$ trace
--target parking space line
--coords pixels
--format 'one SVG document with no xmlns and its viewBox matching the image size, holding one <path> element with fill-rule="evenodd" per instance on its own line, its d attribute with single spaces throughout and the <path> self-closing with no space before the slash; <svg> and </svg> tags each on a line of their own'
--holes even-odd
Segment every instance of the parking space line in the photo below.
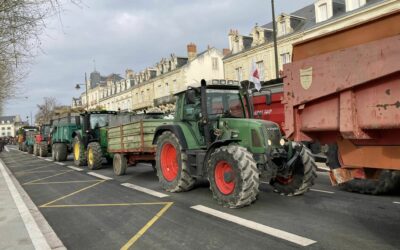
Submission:
<svg viewBox="0 0 400 250">
<path fill-rule="evenodd" d="M 150 203 L 113 203 L 107 204 L 109 203 L 87 204 L 75 204 L 55 205 L 48 205 L 44 207 L 46 208 L 62 208 L 81 207 L 100 207 L 119 206 L 142 206 L 161 205 L 165 205 L 172 202 L 154 202 Z"/>
<path fill-rule="evenodd" d="M 121 250 L 126 250 L 130 248 L 148 229 L 170 208 L 172 206 L 173 202 L 168 202 L 151 220 L 134 235 L 125 245 L 121 247 Z"/>
<path fill-rule="evenodd" d="M 98 180 L 86 180 L 82 181 L 63 181 L 47 182 L 37 182 L 25 184 L 26 185 L 39 185 L 56 184 L 62 184 L 79 183 L 83 183 L 94 182 L 98 182 Z"/>
<path fill-rule="evenodd" d="M 26 228 L 35 249 L 51 249 L 47 241 L 36 222 L 30 211 L 27 206 L 24 202 L 22 198 L 10 177 L 5 168 L 2 162 L 0 160 L 0 170 L 7 186 L 14 201 Z"/>
<path fill-rule="evenodd" d="M 42 178 L 41 178 L 27 182 L 22 184 L 23 185 L 29 184 L 35 182 L 42 180 L 48 179 L 53 177 L 65 174 L 74 171 L 72 170 L 62 170 L 61 169 L 62 173 L 60 173 L 53 175 Z"/>
<path fill-rule="evenodd" d="M 52 201 L 46 203 L 40 206 L 41 208 L 49 206 L 51 204 L 66 198 L 74 195 L 81 192 L 93 187 L 106 181 L 104 180 L 100 180 L 93 184 L 78 190 L 71 193 L 58 198 Z M 72 169 L 71 171 L 73 171 Z"/>
<path fill-rule="evenodd" d="M 59 162 L 54 162 L 54 163 L 62 166 L 67 165 L 65 163 Z"/>
<path fill-rule="evenodd" d="M 236 216 L 226 213 L 207 207 L 201 205 L 197 205 L 191 207 L 191 208 L 204 213 L 232 222 L 251 229 L 282 239 L 302 246 L 307 246 L 316 243 L 316 241 L 294 234 L 281 230 L 274 228 L 252 221 Z"/>
<path fill-rule="evenodd" d="M 149 189 L 129 183 L 122 183 L 121 185 L 138 191 L 146 193 L 150 195 L 155 196 L 159 198 L 162 198 L 170 196 L 169 195 L 165 194 Z"/>
<path fill-rule="evenodd" d="M 112 180 L 113 178 L 106 176 L 93 172 L 87 172 L 87 174 L 101 179 L 106 180 Z"/>
<path fill-rule="evenodd" d="M 54 160 L 47 158 L 43 160 L 48 161 L 49 161 L 49 162 Z"/>
<path fill-rule="evenodd" d="M 400 204 L 400 202 L 395 201 L 392 203 L 396 204 Z"/>
<path fill-rule="evenodd" d="M 83 171 L 83 169 L 77 167 L 71 166 L 65 166 L 68 168 L 78 171 Z"/>
<path fill-rule="evenodd" d="M 322 190 L 316 189 L 312 189 L 312 188 L 309 190 L 316 192 L 326 193 L 330 194 L 334 194 L 336 192 Z"/>
</svg>

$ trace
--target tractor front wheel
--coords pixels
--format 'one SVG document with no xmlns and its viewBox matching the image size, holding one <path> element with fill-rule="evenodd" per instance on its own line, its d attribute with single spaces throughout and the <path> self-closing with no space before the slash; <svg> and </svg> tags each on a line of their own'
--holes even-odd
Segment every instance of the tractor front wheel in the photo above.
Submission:
<svg viewBox="0 0 400 250">
<path fill-rule="evenodd" d="M 289 196 L 300 195 L 308 191 L 310 187 L 314 185 L 314 181 L 317 176 L 316 172 L 317 168 L 314 158 L 312 156 L 311 151 L 307 147 L 303 146 L 300 152 L 300 156 L 294 164 L 292 175 L 284 177 L 279 175 L 271 181 L 271 185 L 274 187 L 274 191 L 280 194 Z"/>
<path fill-rule="evenodd" d="M 36 142 L 33 147 L 33 153 L 35 156 L 39 156 L 39 146 Z"/>
<path fill-rule="evenodd" d="M 113 160 L 113 170 L 115 174 L 115 175 L 120 176 L 125 174 L 126 173 L 127 165 L 127 160 L 125 156 L 121 154 L 115 154 Z"/>
<path fill-rule="evenodd" d="M 92 142 L 88 144 L 87 151 L 87 161 L 88 169 L 93 170 L 95 170 L 101 168 L 102 164 L 103 158 L 102 150 L 100 144 L 97 142 Z"/>
<path fill-rule="evenodd" d="M 41 142 L 39 145 L 39 156 L 43 157 L 47 157 L 48 151 L 48 147 L 47 142 Z"/>
<path fill-rule="evenodd" d="M 81 140 L 78 136 L 76 136 L 73 141 L 73 151 L 74 161 L 74 165 L 79 166 L 84 166 L 87 164 L 87 160 L 85 152 L 85 147 Z"/>
<path fill-rule="evenodd" d="M 187 155 L 183 150 L 178 138 L 172 133 L 167 131 L 160 135 L 157 141 L 156 162 L 157 175 L 162 186 L 166 191 L 173 192 L 181 192 L 190 190 L 195 185 L 195 179 L 190 175 L 187 164 Z"/>
<path fill-rule="evenodd" d="M 259 191 L 259 171 L 251 153 L 245 148 L 237 145 L 231 145 L 217 148 L 208 161 L 208 177 L 210 184 L 210 188 L 213 194 L 214 199 L 218 200 L 218 203 L 226 207 L 233 208 L 237 208 L 249 205 L 256 200 L 257 195 Z"/>
</svg>

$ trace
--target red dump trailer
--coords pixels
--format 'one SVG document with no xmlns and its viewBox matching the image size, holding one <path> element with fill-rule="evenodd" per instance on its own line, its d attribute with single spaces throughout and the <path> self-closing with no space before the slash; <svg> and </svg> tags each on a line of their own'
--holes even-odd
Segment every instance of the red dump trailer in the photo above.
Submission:
<svg viewBox="0 0 400 250">
<path fill-rule="evenodd" d="M 371 20 L 328 34 L 295 44 L 293 50 L 293 62 L 284 66 L 284 79 L 285 135 L 296 141 L 318 141 L 329 144 L 328 164 L 331 169 L 330 177 L 334 185 L 340 184 L 350 191 L 375 194 L 397 189 L 400 178 L 400 11 L 396 11 Z"/>
</svg>

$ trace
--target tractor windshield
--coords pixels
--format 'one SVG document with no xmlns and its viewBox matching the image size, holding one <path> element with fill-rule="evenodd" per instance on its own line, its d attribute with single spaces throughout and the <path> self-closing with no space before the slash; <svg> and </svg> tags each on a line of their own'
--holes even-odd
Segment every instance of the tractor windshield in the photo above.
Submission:
<svg viewBox="0 0 400 250">
<path fill-rule="evenodd" d="M 90 117 L 90 125 L 91 129 L 95 129 L 108 126 L 109 120 L 109 114 L 91 114 Z"/>
<path fill-rule="evenodd" d="M 245 118 L 244 108 L 241 96 L 238 90 L 214 89 L 207 89 L 207 102 L 208 114 L 211 118 L 215 117 L 219 115 L 223 115 L 224 117 L 239 118 Z"/>
</svg>

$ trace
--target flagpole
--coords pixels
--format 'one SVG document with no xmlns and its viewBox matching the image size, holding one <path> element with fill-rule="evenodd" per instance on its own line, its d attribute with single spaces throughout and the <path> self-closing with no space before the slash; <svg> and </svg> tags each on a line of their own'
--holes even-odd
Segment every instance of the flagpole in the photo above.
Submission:
<svg viewBox="0 0 400 250">
<path fill-rule="evenodd" d="M 276 23 L 275 18 L 274 1 L 275 0 L 271 0 L 272 15 L 273 31 L 274 50 L 275 62 L 275 67 L 276 79 L 279 78 L 278 58 L 277 40 Z"/>
</svg>

